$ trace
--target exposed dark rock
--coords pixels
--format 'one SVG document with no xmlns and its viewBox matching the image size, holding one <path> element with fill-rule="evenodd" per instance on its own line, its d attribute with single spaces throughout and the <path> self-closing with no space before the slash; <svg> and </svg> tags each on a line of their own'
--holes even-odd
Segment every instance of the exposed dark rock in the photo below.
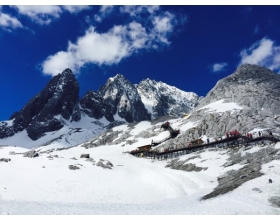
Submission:
<svg viewBox="0 0 280 220">
<path fill-rule="evenodd" d="M 111 167 L 113 167 L 113 164 L 109 161 L 107 161 L 106 164 L 107 165 Z"/>
<path fill-rule="evenodd" d="M 59 130 L 63 127 L 63 123 L 59 120 L 54 117 L 60 114 L 63 119 L 67 120 L 71 119 L 73 112 L 77 115 L 71 120 L 78 120 L 79 118 L 76 113 L 74 110 L 77 105 L 78 100 L 79 86 L 77 81 L 72 73 L 71 69 L 66 69 L 61 74 L 55 75 L 42 91 L 28 102 L 21 111 L 11 116 L 14 120 L 12 126 L 7 126 L 0 125 L 0 138 L 5 138 L 11 136 L 16 133 L 25 129 L 32 140 L 36 140 L 43 136 L 47 132 Z"/>
<path fill-rule="evenodd" d="M 117 74 L 115 77 L 109 78 L 105 85 L 100 88 L 98 92 L 104 99 L 105 104 L 106 102 L 105 118 L 109 121 L 115 121 L 113 116 L 117 114 L 128 122 L 132 122 L 146 120 L 150 120 L 151 118 L 146 109 L 139 95 L 137 90 L 133 84 L 132 84 L 120 74 Z"/>
<path fill-rule="evenodd" d="M 230 161 L 231 162 L 226 162 L 224 165 L 224 167 L 226 167 L 234 165 L 234 163 Z"/>
<path fill-rule="evenodd" d="M 50 159 L 48 160 L 53 160 L 53 156 L 50 155 L 46 157 Z"/>
<path fill-rule="evenodd" d="M 82 147 L 88 148 L 97 147 L 103 145 L 109 144 L 113 142 L 118 136 L 123 131 L 114 131 L 111 129 L 95 137 L 90 141 L 82 145 Z"/>
<path fill-rule="evenodd" d="M 77 166 L 73 165 L 69 165 L 68 167 L 70 170 L 74 170 L 81 169 Z"/>
<path fill-rule="evenodd" d="M 261 165 L 257 163 L 252 163 L 254 164 L 247 165 L 239 170 L 232 170 L 228 172 L 226 177 L 219 179 L 218 180 L 219 185 L 210 193 L 204 196 L 203 195 L 203 199 L 207 199 L 215 197 L 226 193 L 235 189 L 244 183 L 252 179 L 254 179 L 263 175 L 260 171 L 261 167 Z"/>
<path fill-rule="evenodd" d="M 24 155 L 22 156 L 32 158 L 40 156 L 39 155 L 39 153 L 34 150 L 31 150 L 22 154 Z"/>
<path fill-rule="evenodd" d="M 102 161 L 105 161 L 100 159 L 98 162 L 97 164 L 96 162 L 96 166 L 99 166 L 103 168 L 104 169 L 112 169 L 111 166 L 111 165 L 104 164 Z M 108 161 L 107 160 L 107 162 L 108 162 Z"/>
<path fill-rule="evenodd" d="M 127 123 L 124 121 L 114 121 L 112 122 L 103 128 L 110 129 L 117 126 L 122 125 Z"/>
<path fill-rule="evenodd" d="M 197 158 L 199 158 L 199 156 L 194 156 L 192 157 L 182 161 L 181 162 L 178 158 L 173 160 L 168 164 L 167 163 L 166 167 L 170 167 L 172 169 L 181 170 L 189 172 L 196 171 L 194 172 L 198 172 L 202 170 L 206 170 L 209 168 L 205 167 L 197 167 L 196 164 L 190 163 L 185 163 L 188 162 L 190 160 Z"/>
<path fill-rule="evenodd" d="M 103 97 L 98 93 L 89 90 L 85 95 L 80 101 L 81 106 L 83 111 L 90 117 L 93 118 L 98 119 L 102 118 L 105 114 L 106 108 L 106 104 L 104 101 Z"/>
<path fill-rule="evenodd" d="M 243 156 L 239 153 L 238 149 L 234 149 L 229 152 L 230 157 L 229 158 L 229 163 L 236 164 L 245 161 L 249 161 L 245 166 L 238 170 L 231 170 L 221 176 L 218 177 L 218 181 L 219 185 L 210 193 L 202 197 L 202 199 L 207 199 L 215 197 L 224 194 L 233 190 L 240 186 L 244 183 L 248 181 L 256 178 L 262 176 L 261 169 L 262 165 L 270 162 L 274 159 L 273 155 L 279 151 L 271 147 L 267 147 L 256 152 L 252 153 L 247 153 Z"/>
<path fill-rule="evenodd" d="M 15 112 L 10 116 L 9 120 L 11 120 L 15 118 L 19 113 L 20 112 Z"/>
<path fill-rule="evenodd" d="M 90 158 L 90 154 L 81 154 L 80 158 Z"/>
<path fill-rule="evenodd" d="M 274 196 L 268 199 L 268 201 L 272 204 L 278 207 L 280 207 L 280 196 Z"/>
<path fill-rule="evenodd" d="M 83 116 L 87 115 L 92 118 L 97 119 L 104 117 L 111 123 L 105 127 L 99 120 L 91 123 L 99 123 L 100 127 L 107 129 L 129 122 L 137 122 L 151 119 L 151 115 L 147 110 L 141 98 L 140 93 L 150 97 L 156 96 L 158 101 L 154 107 L 154 111 L 153 118 L 167 114 L 176 114 L 180 115 L 191 109 L 196 105 L 198 96 L 193 93 L 187 93 L 159 81 L 158 86 L 147 85 L 143 87 L 144 81 L 141 82 L 138 87 L 129 82 L 123 75 L 118 74 L 114 77 L 109 78 L 107 82 L 97 92 L 89 91 L 79 101 L 79 87 L 78 83 L 70 69 L 66 69 L 60 74 L 53 77 L 43 90 L 28 102 L 19 112 L 15 112 L 10 118 L 14 122 L 0 122 L 0 139 L 9 137 L 20 131 L 26 130 L 29 137 L 33 140 L 37 140 L 42 137 L 47 133 L 59 130 L 65 126 L 66 122 L 79 121 Z M 64 134 L 59 137 L 55 137 L 50 140 L 46 141 L 45 145 L 58 141 L 64 137 Z M 144 87 L 150 92 L 141 91 Z M 124 120 L 115 120 L 116 116 Z"/>
<path fill-rule="evenodd" d="M 261 193 L 262 191 L 258 188 L 254 188 L 251 190 Z"/>
<path fill-rule="evenodd" d="M 89 158 L 85 160 L 89 162 L 95 163 L 95 160 L 93 158 Z"/>
<path fill-rule="evenodd" d="M 0 162 L 8 162 L 12 160 L 9 158 L 2 158 L 1 157 Z"/>
</svg>

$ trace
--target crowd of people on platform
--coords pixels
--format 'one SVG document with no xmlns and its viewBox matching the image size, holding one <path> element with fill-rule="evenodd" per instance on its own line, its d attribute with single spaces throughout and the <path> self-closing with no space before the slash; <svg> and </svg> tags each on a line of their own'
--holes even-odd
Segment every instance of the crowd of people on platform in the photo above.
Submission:
<svg viewBox="0 0 280 220">
<path fill-rule="evenodd" d="M 226 137 L 228 138 L 234 136 L 240 136 L 241 135 L 235 128 L 235 130 L 228 132 L 230 133 L 226 132 Z"/>
</svg>

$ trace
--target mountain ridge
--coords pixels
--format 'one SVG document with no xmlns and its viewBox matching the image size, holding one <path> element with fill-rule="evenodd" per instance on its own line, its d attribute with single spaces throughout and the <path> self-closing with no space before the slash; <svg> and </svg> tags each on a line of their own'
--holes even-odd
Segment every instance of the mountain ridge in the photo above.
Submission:
<svg viewBox="0 0 280 220">
<path fill-rule="evenodd" d="M 88 90 L 86 94 L 79 99 L 78 95 L 79 91 L 79 85 L 75 77 L 70 69 L 63 70 L 63 72 L 52 78 L 42 91 L 35 96 L 18 112 L 13 113 L 8 121 L 4 121 L 0 122 L 0 139 L 5 139 L 25 130 L 28 136 L 31 140 L 35 141 L 45 136 L 49 132 L 56 132 L 66 126 L 74 126 L 74 123 L 85 120 L 82 118 L 88 118 L 94 129 L 99 125 L 99 129 L 103 129 L 129 122 L 128 123 L 146 120 L 150 120 L 163 115 L 173 113 L 180 115 L 190 110 L 197 104 L 198 98 L 197 94 L 185 92 L 180 90 L 180 96 L 184 95 L 184 99 L 189 102 L 176 104 L 172 98 L 168 100 L 166 96 L 161 94 L 161 91 L 156 91 L 157 95 L 149 93 L 152 97 L 160 97 L 157 99 L 165 99 L 155 106 L 156 111 L 152 114 L 148 112 L 146 103 L 143 103 L 141 93 L 137 86 L 134 85 L 121 74 L 109 78 L 101 88 L 97 91 Z M 171 88 L 175 88 L 161 82 L 161 90 L 166 92 Z M 189 94 L 192 94 L 190 100 L 188 100 Z M 56 136 L 51 139 L 56 139 Z"/>
</svg>

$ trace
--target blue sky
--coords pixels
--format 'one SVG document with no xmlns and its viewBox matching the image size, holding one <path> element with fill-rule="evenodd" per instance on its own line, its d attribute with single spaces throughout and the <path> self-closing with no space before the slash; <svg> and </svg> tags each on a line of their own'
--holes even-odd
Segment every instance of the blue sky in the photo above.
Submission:
<svg viewBox="0 0 280 220">
<path fill-rule="evenodd" d="M 108 78 L 120 73 L 133 83 L 138 83 L 143 79 L 149 78 L 157 81 L 161 81 L 185 91 L 192 91 L 204 97 L 218 80 L 232 73 L 241 63 L 252 63 L 267 67 L 278 73 L 280 69 L 280 6 L 184 6 L 180 5 L 166 6 L 51 6 L 0 6 L 0 75 L 1 79 L 0 94 L 0 120 L 7 120 L 13 112 L 18 111 L 34 96 L 41 91 L 52 77 L 67 68 L 71 68 L 76 76 L 80 86 L 80 98 L 90 89 L 97 91 L 105 82 Z"/>
</svg>

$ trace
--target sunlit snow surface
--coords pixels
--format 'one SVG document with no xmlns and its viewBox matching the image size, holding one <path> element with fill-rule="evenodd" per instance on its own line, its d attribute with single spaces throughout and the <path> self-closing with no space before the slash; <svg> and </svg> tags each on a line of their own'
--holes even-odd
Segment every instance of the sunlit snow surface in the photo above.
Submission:
<svg viewBox="0 0 280 220">
<path fill-rule="evenodd" d="M 105 130 L 103 127 L 109 124 L 109 123 L 104 117 L 98 120 L 91 118 L 86 115 L 82 116 L 80 122 L 70 122 L 64 119 L 59 115 L 54 117 L 61 121 L 62 121 L 65 126 L 59 130 L 51 132 L 46 132 L 44 136 L 35 141 L 31 140 L 28 136 L 26 130 L 17 133 L 12 136 L 5 139 L 1 139 L 0 145 L 7 145 L 18 146 L 31 149 L 39 147 L 39 146 L 47 144 L 50 141 L 56 139 L 53 144 L 48 144 L 48 148 L 60 148 L 64 147 L 73 146 L 84 142 L 97 135 Z M 82 128 L 81 129 L 77 131 L 78 128 Z M 7 122 L 11 123 L 10 121 Z"/>
<path fill-rule="evenodd" d="M 235 103 L 231 102 L 229 103 L 225 103 L 223 99 L 222 99 L 215 102 L 209 104 L 197 110 L 208 109 L 205 111 L 209 113 L 212 112 L 222 112 L 231 111 L 240 110 L 244 108 L 240 106 Z"/>
<path fill-rule="evenodd" d="M 216 151 L 208 150 L 181 156 L 179 160 L 184 160 L 199 154 L 201 158 L 196 158 L 189 161 L 201 167 L 208 167 L 208 169 L 200 172 L 188 172 L 170 169 L 165 167 L 169 161 L 161 161 L 135 157 L 124 152 L 130 151 L 140 146 L 150 143 L 151 139 L 156 137 L 149 138 L 137 138 L 138 142 L 129 145 L 122 142 L 116 145 L 108 145 L 87 149 L 77 146 L 67 150 L 53 152 L 49 154 L 41 154 L 36 158 L 27 158 L 20 155 L 9 155 L 10 150 L 17 153 L 26 152 L 27 149 L 12 146 L 0 148 L 0 158 L 11 158 L 10 163 L 0 162 L 0 213 L 5 214 L 174 214 L 280 214 L 280 209 L 270 205 L 268 198 L 279 195 L 280 191 L 279 183 L 280 179 L 279 173 L 280 161 L 276 160 L 262 167 L 263 176 L 245 183 L 233 191 L 209 200 L 202 201 L 201 198 L 212 191 L 218 184 L 217 177 L 231 169 L 239 169 L 244 165 L 236 165 L 229 167 L 223 167 L 229 157 L 226 153 L 227 149 Z M 123 130 L 135 135 L 151 127 L 151 122 L 141 122 L 131 127 L 124 125 L 114 127 L 113 130 Z M 99 159 L 109 160 L 114 166 L 112 170 L 97 167 L 79 156 L 87 152 L 97 163 Z M 170 121 L 174 128 L 179 128 L 184 118 Z M 68 170 L 69 165 L 79 165 L 79 170 Z M 262 148 L 255 146 L 250 151 L 257 151 Z M 164 136 L 165 130 L 158 134 L 157 138 Z M 51 160 L 46 157 L 50 155 L 58 155 Z M 255 187 L 259 188 L 262 193 L 251 190 Z M 39 148 L 43 151 L 50 148 L 49 146 Z M 273 184 L 268 183 L 269 178 L 273 179 Z M 184 129 L 191 128 L 194 124 L 190 124 Z M 274 146 L 279 149 L 280 143 Z M 70 159 L 74 157 L 78 160 Z"/>
</svg>

